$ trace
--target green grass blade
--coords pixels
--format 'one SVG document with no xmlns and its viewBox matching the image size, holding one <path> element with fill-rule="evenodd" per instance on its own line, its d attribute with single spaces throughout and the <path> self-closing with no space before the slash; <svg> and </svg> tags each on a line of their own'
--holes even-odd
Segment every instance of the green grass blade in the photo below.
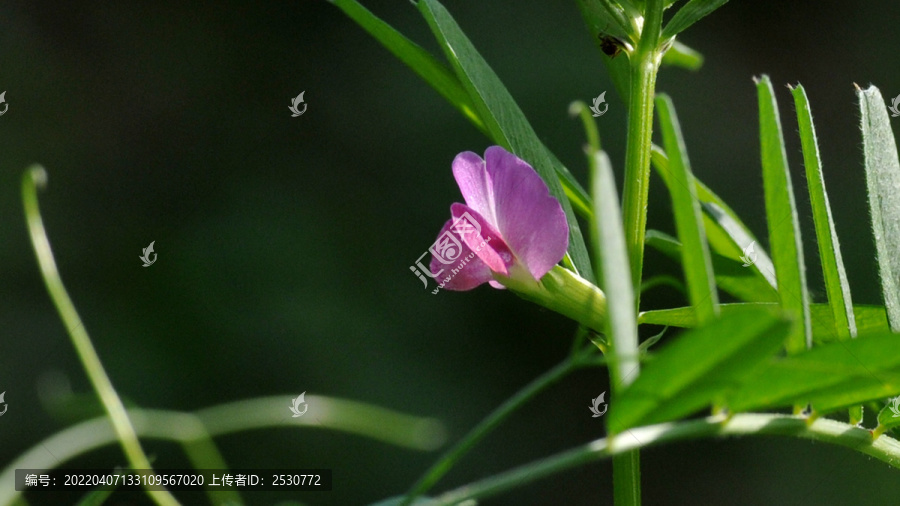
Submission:
<svg viewBox="0 0 900 506">
<path fill-rule="evenodd" d="M 569 254 L 581 277 L 593 282 L 593 273 L 582 232 L 556 173 L 561 165 L 555 165 L 551 156 L 504 85 L 478 52 L 446 9 L 436 0 L 420 0 L 417 4 L 454 69 L 460 81 L 474 102 L 478 115 L 483 121 L 492 139 L 531 164 L 548 185 L 551 194 L 559 200 L 565 212 L 569 227 Z"/>
<path fill-rule="evenodd" d="M 800 85 L 792 89 L 798 119 L 800 135 L 818 245 L 829 304 L 832 309 L 833 318 L 837 335 L 843 339 L 849 339 L 856 336 L 856 326 L 850 290 L 841 254 L 840 246 L 835 228 L 823 177 L 816 133 L 809 102 L 804 88 Z"/>
<path fill-rule="evenodd" d="M 645 366 L 640 377 L 610 404 L 609 432 L 619 432 L 632 427 L 677 419 L 724 400 L 729 389 L 752 371 L 762 360 L 778 352 L 790 330 L 791 323 L 781 317 L 777 306 L 751 305 L 721 317 L 706 326 L 688 331 L 665 345 Z"/>
<path fill-rule="evenodd" d="M 725 4 L 729 0 L 691 0 L 686 4 L 680 8 L 665 27 L 662 36 L 663 39 L 673 37 L 704 17 Z"/>
<path fill-rule="evenodd" d="M 839 409 L 900 394 L 900 340 L 895 334 L 888 332 L 872 335 L 862 335 L 856 339 L 825 344 L 792 356 L 770 359 L 753 372 L 727 399 L 726 404 L 733 412 L 811 404 L 817 413 L 824 414 Z"/>
<path fill-rule="evenodd" d="M 795 353 L 812 346 L 812 339 L 810 330 L 809 299 L 806 283 L 804 259 L 796 205 L 789 172 L 780 119 L 770 78 L 764 75 L 757 82 L 760 122 L 761 154 L 763 171 L 766 211 L 770 245 L 778 281 L 778 289 L 782 307 L 797 319 L 798 324 L 786 343 L 787 353 Z"/>
<path fill-rule="evenodd" d="M 696 314 L 693 307 L 684 307 L 659 310 L 644 311 L 639 316 L 639 324 L 665 325 L 676 327 L 693 327 L 697 326 Z M 872 305 L 854 305 L 854 319 L 858 322 L 857 329 L 860 334 L 868 334 L 881 333 L 890 331 L 884 307 Z M 812 304 L 810 307 L 814 344 L 833 342 L 838 340 L 834 330 L 834 323 L 833 314 L 829 305 L 825 304 Z M 734 303 L 720 305 L 721 314 L 728 314 L 742 307 L 759 303 Z"/>
<path fill-rule="evenodd" d="M 751 268 L 745 268 L 742 263 L 713 252 L 711 258 L 716 285 L 724 291 L 745 302 L 778 302 L 778 296 L 775 290 L 758 272 Z M 673 237 L 655 230 L 649 230 L 646 235 L 645 244 L 659 251 L 677 262 L 681 261 L 682 244 Z"/>
<path fill-rule="evenodd" d="M 484 127 L 468 94 L 452 71 L 428 52 L 410 40 L 365 8 L 355 0 L 329 0 L 423 79 L 483 132 Z"/>
<path fill-rule="evenodd" d="M 691 305 L 696 308 L 699 319 L 702 323 L 709 322 L 718 315 L 718 297 L 712 269 L 709 249 L 703 228 L 700 205 L 696 195 L 696 188 L 679 122 L 671 100 L 667 95 L 659 95 L 656 100 L 656 104 L 666 151 L 669 155 L 669 168 L 672 173 L 670 191 L 674 215 L 679 238 L 683 246 L 681 257 Z"/>
<path fill-rule="evenodd" d="M 870 211 L 877 252 L 882 288 L 889 321 L 894 332 L 900 332 L 900 253 L 900 180 L 900 161 L 884 100 L 878 88 L 872 86 L 865 90 L 857 89 L 860 102 L 861 120 Z"/>
</svg>

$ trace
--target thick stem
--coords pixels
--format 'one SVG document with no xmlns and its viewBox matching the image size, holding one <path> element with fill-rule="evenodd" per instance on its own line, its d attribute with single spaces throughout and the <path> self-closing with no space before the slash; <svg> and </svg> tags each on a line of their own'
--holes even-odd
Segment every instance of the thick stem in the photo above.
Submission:
<svg viewBox="0 0 900 506">
<path fill-rule="evenodd" d="M 659 59 L 657 52 L 637 52 L 633 55 L 634 61 L 631 67 L 631 88 L 628 121 L 628 134 L 626 147 L 625 176 L 623 195 L 623 218 L 630 262 L 632 282 L 636 290 L 636 302 L 639 302 L 639 288 L 641 284 L 648 199 L 655 85 Z"/>
<path fill-rule="evenodd" d="M 640 310 L 640 297 L 648 201 L 655 87 L 657 73 L 662 56 L 659 38 L 662 30 L 663 0 L 647 0 L 643 26 L 640 39 L 630 59 L 630 91 L 626 155 L 626 167 L 623 194 L 623 220 L 630 265 L 636 311 Z M 614 501 L 617 506 L 640 506 L 640 465 L 639 452 L 635 450 L 613 457 Z"/>
</svg>

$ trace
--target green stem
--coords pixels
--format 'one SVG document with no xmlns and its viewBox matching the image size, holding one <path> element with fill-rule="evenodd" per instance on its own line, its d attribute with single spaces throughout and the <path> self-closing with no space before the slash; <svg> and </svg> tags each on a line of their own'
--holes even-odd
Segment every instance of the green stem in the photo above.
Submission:
<svg viewBox="0 0 900 506">
<path fill-rule="evenodd" d="M 616 445 L 611 448 L 607 439 L 600 439 L 579 447 L 519 467 L 498 475 L 448 491 L 429 504 L 434 506 L 455 504 L 468 500 L 485 498 L 563 471 L 617 454 L 667 442 L 717 436 L 773 435 L 793 437 L 828 443 L 846 447 L 881 460 L 900 470 L 900 441 L 886 436 L 874 439 L 868 430 L 854 427 L 845 423 L 827 419 L 819 419 L 810 424 L 806 418 L 776 414 L 738 414 L 729 419 L 719 416 L 710 417 L 703 419 L 654 425 L 628 430 L 633 437 L 616 437 Z"/>
<path fill-rule="evenodd" d="M 629 255 L 633 285 L 637 292 L 635 301 L 639 302 L 639 289 L 641 281 L 646 224 L 652 139 L 654 101 L 656 78 L 661 58 L 661 53 L 658 47 L 662 13 L 662 0 L 649 0 L 647 6 L 647 14 L 641 39 L 630 58 L 630 97 L 628 118 L 623 199 L 623 218 Z"/>
<path fill-rule="evenodd" d="M 558 381 L 577 368 L 592 365 L 600 365 L 601 362 L 586 360 L 586 356 L 591 352 L 596 353 L 596 348 L 590 347 L 586 351 L 571 354 L 567 359 L 529 383 L 492 412 L 475 427 L 459 442 L 442 456 L 413 486 L 408 493 L 402 505 L 409 505 L 419 496 L 425 493 L 432 487 L 467 453 L 482 439 L 505 420 L 510 415 L 536 395 Z"/>
<path fill-rule="evenodd" d="M 127 413 L 98 356 L 74 306 L 60 278 L 47 235 L 42 222 L 37 199 L 37 186 L 45 186 L 47 177 L 45 170 L 39 166 L 33 166 L 23 175 L 22 192 L 27 224 L 42 276 L 51 298 L 71 338 L 73 344 L 87 374 L 107 413 L 129 462 L 134 470 L 152 470 L 150 463 L 139 442 Z M 172 506 L 180 504 L 167 490 L 151 490 L 147 488 L 146 493 L 160 506 Z"/>
<path fill-rule="evenodd" d="M 647 215 L 652 138 L 654 101 L 656 78 L 662 56 L 659 38 L 662 28 L 663 0 L 647 0 L 640 40 L 630 58 L 630 92 L 623 197 L 623 220 L 629 257 L 636 310 L 640 310 L 640 296 Z M 640 464 L 638 450 L 613 458 L 614 501 L 617 506 L 636 506 L 640 504 Z"/>
</svg>

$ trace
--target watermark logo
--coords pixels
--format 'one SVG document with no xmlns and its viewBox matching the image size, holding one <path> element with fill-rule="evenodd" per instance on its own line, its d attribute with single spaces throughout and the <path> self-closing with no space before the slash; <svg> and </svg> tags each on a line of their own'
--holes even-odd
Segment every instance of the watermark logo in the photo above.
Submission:
<svg viewBox="0 0 900 506">
<path fill-rule="evenodd" d="M 893 414 L 892 418 L 900 418 L 900 396 L 899 396 L 892 399 L 889 408 Z M 0 400 L 2 400 L 2 395 L 0 395 Z"/>
<path fill-rule="evenodd" d="M 607 112 L 609 104 L 605 102 L 605 98 L 606 90 L 600 94 L 600 95 L 593 99 L 593 104 L 590 108 L 593 114 L 591 115 L 594 117 L 599 117 L 603 115 Z M 602 111 L 600 108 L 601 104 L 603 107 Z"/>
<path fill-rule="evenodd" d="M 450 228 L 439 236 L 437 240 L 408 268 L 423 282 L 423 286 L 427 289 L 428 283 L 426 276 L 437 280 L 444 275 L 437 288 L 431 294 L 436 294 L 472 260 L 475 256 L 491 239 L 490 237 L 484 238 L 476 249 L 464 257 L 462 255 L 463 249 L 462 245 L 466 237 L 473 234 L 478 237 L 482 237 L 480 225 L 467 211 L 452 223 Z M 449 267 L 433 272 L 421 262 L 430 253 L 441 263 Z M 449 274 L 444 274 L 449 268 Z"/>
<path fill-rule="evenodd" d="M 306 111 L 307 105 L 304 101 L 303 95 L 304 97 L 305 89 L 296 97 L 292 99 L 292 105 L 288 108 L 292 113 L 292 117 L 297 117 L 301 115 Z M 302 110 L 299 110 L 299 106 L 302 104 L 303 108 Z"/>
<path fill-rule="evenodd" d="M 154 252 L 153 248 L 155 241 L 152 241 L 148 247 L 143 249 L 143 255 L 139 258 L 144 262 L 143 267 L 147 267 L 151 265 L 155 262 L 157 258 L 157 254 Z M 151 253 L 153 256 L 152 261 L 150 258 Z"/>
<path fill-rule="evenodd" d="M 754 249 L 755 241 L 752 241 L 748 246 L 743 249 L 743 254 L 739 259 L 744 262 L 742 267 L 748 267 L 755 264 L 757 259 L 757 255 Z"/>
<path fill-rule="evenodd" d="M 892 99 L 892 104 L 889 108 L 892 117 L 896 117 L 900 116 L 900 95 L 897 96 Z"/>
<path fill-rule="evenodd" d="M 0 93 L 0 104 L 2 104 L 2 111 L 0 111 L 0 116 L 1 116 L 7 112 L 9 104 L 7 102 L 6 104 L 5 95 L 6 91 Z"/>
<path fill-rule="evenodd" d="M 8 404 L 5 403 L 5 398 L 4 400 L 5 395 L 5 391 L 1 393 L 0 394 L 0 403 L 2 403 L 3 407 L 2 411 L 0 411 L 0 416 L 4 415 L 6 412 L 8 408 Z"/>
<path fill-rule="evenodd" d="M 593 418 L 602 417 L 606 412 L 609 406 L 605 402 L 605 396 L 606 392 L 605 391 L 596 398 L 592 399 L 592 406 L 588 407 L 593 414 L 592 416 Z M 603 409 L 601 412 L 599 408 L 602 403 Z"/>
<path fill-rule="evenodd" d="M 305 391 L 296 398 L 292 400 L 292 406 L 288 407 L 293 414 L 292 417 L 296 418 L 304 415 L 308 409 L 308 405 L 305 401 Z M 302 403 L 303 409 L 301 412 L 299 408 Z"/>
</svg>

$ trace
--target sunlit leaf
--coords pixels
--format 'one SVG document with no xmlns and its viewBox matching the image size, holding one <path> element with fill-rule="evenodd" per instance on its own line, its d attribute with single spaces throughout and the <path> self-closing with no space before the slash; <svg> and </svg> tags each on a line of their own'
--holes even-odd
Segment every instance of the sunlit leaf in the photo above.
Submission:
<svg viewBox="0 0 900 506">
<path fill-rule="evenodd" d="M 713 275 L 709 249 L 703 227 L 700 205 L 696 195 L 696 186 L 676 113 L 670 98 L 664 94 L 655 99 L 666 151 L 669 155 L 669 166 L 672 176 L 669 188 L 678 235 L 682 245 L 681 257 L 691 305 L 697 309 L 700 322 L 708 322 L 718 314 L 718 295 Z"/>
<path fill-rule="evenodd" d="M 826 414 L 832 411 L 877 399 L 882 399 L 900 394 L 900 339 L 896 334 L 888 333 L 865 335 L 861 333 L 857 339 L 824 344 L 791 356 L 771 358 L 747 377 L 741 387 L 732 391 L 725 404 L 735 412 L 811 404 L 816 412 Z"/>
<path fill-rule="evenodd" d="M 665 27 L 663 30 L 662 38 L 668 38 L 673 37 L 704 17 L 711 13 L 726 3 L 729 0 L 690 0 L 684 6 L 680 8 Z"/>
<path fill-rule="evenodd" d="M 810 330 L 809 299 L 806 282 L 804 258 L 796 204 L 789 172 L 780 119 L 772 85 L 768 76 L 762 76 L 757 82 L 759 109 L 761 152 L 766 210 L 770 246 L 778 282 L 778 292 L 782 307 L 796 318 L 798 324 L 785 346 L 790 354 L 812 346 L 812 338 Z"/>
<path fill-rule="evenodd" d="M 776 305 L 748 305 L 740 309 L 723 315 L 708 325 L 688 331 L 664 344 L 646 365 L 637 380 L 610 403 L 609 430 L 616 433 L 631 427 L 677 419 L 714 404 L 719 406 L 733 386 L 742 384 L 742 379 L 751 373 L 761 361 L 775 354 L 782 345 L 791 327 L 790 321 L 786 320 Z"/>
<path fill-rule="evenodd" d="M 861 117 L 870 212 L 877 253 L 882 289 L 889 320 L 894 331 L 900 333 L 900 253 L 900 180 L 900 161 L 884 100 L 878 88 L 872 86 L 865 90 L 858 89 L 857 93 L 860 101 Z"/>
</svg>

